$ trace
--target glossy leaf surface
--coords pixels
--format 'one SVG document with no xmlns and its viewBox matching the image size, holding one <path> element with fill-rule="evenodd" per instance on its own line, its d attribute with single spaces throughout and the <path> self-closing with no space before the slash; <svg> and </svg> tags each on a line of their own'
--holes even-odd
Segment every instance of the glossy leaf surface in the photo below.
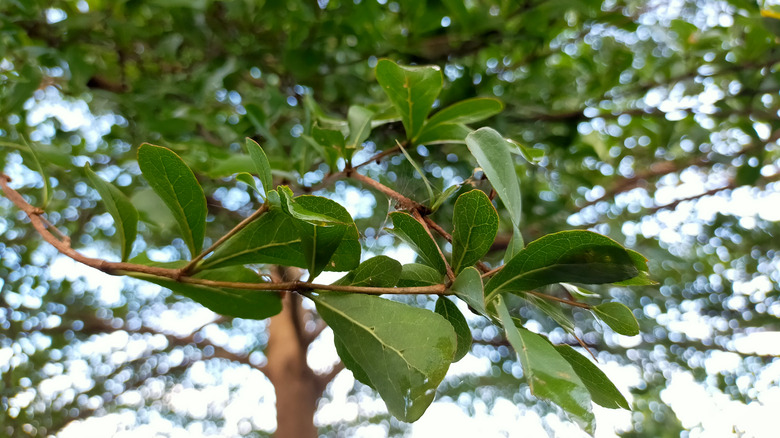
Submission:
<svg viewBox="0 0 780 438">
<path fill-rule="evenodd" d="M 638 271 L 626 250 L 616 242 L 609 238 L 592 232 L 575 230 L 550 234 L 530 243 L 504 266 L 485 286 L 488 301 L 498 293 L 504 291 L 518 291 L 531 290 L 541 286 L 562 282 L 573 282 L 591 284 L 611 283 L 628 279 L 637 275 Z"/>
<path fill-rule="evenodd" d="M 201 251 L 205 233 L 205 223 L 207 212 L 206 200 L 202 189 L 191 169 L 185 164 L 177 154 L 166 148 L 146 143 L 138 149 L 138 163 L 144 177 L 153 189 L 169 208 L 177 222 L 182 237 L 189 248 L 192 256 L 196 255 Z"/>
<path fill-rule="evenodd" d="M 452 270 L 457 275 L 466 267 L 474 265 L 487 253 L 494 241 L 498 230 L 498 214 L 486 194 L 479 190 L 472 190 L 459 196 L 454 206 L 453 219 L 452 246 Z"/>
</svg>

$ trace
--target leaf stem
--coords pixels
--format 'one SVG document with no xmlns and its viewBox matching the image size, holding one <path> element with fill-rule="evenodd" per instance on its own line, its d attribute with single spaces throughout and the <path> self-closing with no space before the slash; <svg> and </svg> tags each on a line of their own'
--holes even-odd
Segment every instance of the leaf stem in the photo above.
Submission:
<svg viewBox="0 0 780 438">
<path fill-rule="evenodd" d="M 357 181 L 382 193 L 392 199 L 396 201 L 398 205 L 401 209 L 413 211 L 418 210 L 427 211 L 427 208 L 421 204 L 408 198 L 392 189 L 376 181 L 365 175 L 359 173 L 355 171 L 351 171 L 347 176 Z"/>
<path fill-rule="evenodd" d="M 412 210 L 412 216 L 422 225 L 426 232 L 430 237 L 444 262 L 446 269 L 447 276 L 450 282 L 455 282 L 455 276 L 450 265 L 447 261 L 446 257 L 444 256 L 443 252 L 433 236 L 428 226 L 426 221 L 427 217 L 423 217 L 417 209 Z"/>
</svg>

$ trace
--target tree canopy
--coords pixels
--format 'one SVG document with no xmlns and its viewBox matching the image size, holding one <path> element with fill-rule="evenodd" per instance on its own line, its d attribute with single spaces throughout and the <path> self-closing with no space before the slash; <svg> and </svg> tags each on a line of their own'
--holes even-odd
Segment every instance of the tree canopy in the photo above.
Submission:
<svg viewBox="0 0 780 438">
<path fill-rule="evenodd" d="M 198 427 L 202 434 L 299 436 L 316 433 L 309 417 L 337 402 L 332 380 L 347 368 L 355 379 L 348 392 L 359 414 L 335 420 L 314 419 L 321 435 L 342 435 L 375 424 L 388 436 L 404 433 L 434 399 L 454 401 L 468 416 L 477 400 L 490 406 L 506 399 L 541 417 L 553 411 L 592 431 L 592 404 L 633 411 L 627 436 L 679 436 L 685 425 L 663 393 L 674 374 L 687 373 L 703 386 L 745 404 L 765 399 L 779 352 L 745 347 L 742 341 L 779 331 L 780 255 L 777 251 L 780 112 L 778 14 L 768 5 L 745 1 L 372 1 L 30 1 L 8 1 L 0 5 L 0 323 L 1 429 L 6 436 L 55 435 L 93 416 L 126 415 L 125 428 Z M 276 386 L 275 413 L 236 413 L 236 406 L 247 401 L 271 410 L 251 382 Z M 637 375 L 629 391 L 620 391 L 601 370 L 615 363 Z M 468 356 L 490 363 L 481 373 L 447 374 L 450 363 Z M 176 401 L 179 394 L 207 394 L 216 387 L 226 391 L 196 410 Z M 319 366 L 314 352 L 330 347 L 333 365 Z M 124 278 L 115 283 L 72 261 Z M 729 367 L 710 365 L 727 356 Z"/>
</svg>

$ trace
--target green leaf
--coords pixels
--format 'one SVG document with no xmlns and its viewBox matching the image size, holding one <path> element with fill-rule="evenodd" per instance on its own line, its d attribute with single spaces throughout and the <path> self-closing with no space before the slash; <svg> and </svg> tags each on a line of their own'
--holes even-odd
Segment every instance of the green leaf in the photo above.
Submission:
<svg viewBox="0 0 780 438">
<path fill-rule="evenodd" d="M 603 407 L 613 409 L 621 408 L 630 410 L 630 406 L 628 402 L 607 376 L 592 362 L 586 357 L 576 351 L 571 347 L 567 345 L 556 345 L 555 348 L 562 357 L 567 360 L 590 393 L 593 402 Z"/>
<path fill-rule="evenodd" d="M 485 193 L 479 190 L 472 190 L 459 196 L 455 204 L 453 214 L 452 253 L 452 269 L 457 276 L 464 268 L 475 264 L 488 252 L 495 239 L 498 229 L 498 215 L 493 205 Z"/>
<path fill-rule="evenodd" d="M 338 355 L 346 368 L 352 372 L 354 377 L 361 383 L 370 387 L 375 390 L 376 390 L 373 385 L 368 374 L 357 361 L 353 358 L 345 344 L 338 336 L 334 336 L 334 345 Z"/>
<path fill-rule="evenodd" d="M 420 134 L 416 140 L 416 144 L 426 144 L 461 143 L 465 143 L 466 137 L 474 131 L 465 125 L 459 124 L 442 124 L 426 130 Z"/>
<path fill-rule="evenodd" d="M 260 145 L 250 138 L 246 138 L 246 147 L 256 169 L 255 172 L 258 175 L 263 186 L 264 194 L 274 189 L 270 164 L 268 160 L 267 156 Z"/>
<path fill-rule="evenodd" d="M 277 292 L 247 290 L 228 288 L 222 288 L 186 283 L 180 283 L 170 279 L 139 273 L 128 273 L 130 276 L 154 283 L 169 289 L 175 293 L 185 296 L 203 305 L 213 311 L 221 315 L 251 319 L 263 319 L 275 315 L 281 311 L 281 300 Z M 221 269 L 211 270 L 197 274 L 194 278 L 220 281 L 258 283 L 260 279 L 256 273 L 249 269 L 241 267 L 231 267 Z"/>
<path fill-rule="evenodd" d="M 591 308 L 595 315 L 617 333 L 626 336 L 633 336 L 638 335 L 640 331 L 638 322 L 630 309 L 622 303 L 614 302 L 609 302 Z"/>
<path fill-rule="evenodd" d="M 503 291 L 520 291 L 531 290 L 545 285 L 563 282 L 574 282 L 590 284 L 599 284 L 625 280 L 636 276 L 638 272 L 627 251 L 616 242 L 608 238 L 591 231 L 565 231 L 547 235 L 531 243 L 507 263 L 502 270 L 492 277 L 485 287 L 488 302 L 499 293 Z"/>
<path fill-rule="evenodd" d="M 365 141 L 369 137 L 372 127 L 371 123 L 374 113 L 366 108 L 364 107 L 354 105 L 349 108 L 347 116 L 349 131 L 349 135 L 346 144 L 346 148 L 351 149 L 355 149 Z"/>
<path fill-rule="evenodd" d="M 575 331 L 575 324 L 570 315 L 567 315 L 563 310 L 560 304 L 552 302 L 546 299 L 530 294 L 522 294 L 521 296 L 530 303 L 539 309 L 554 321 L 567 332 L 573 334 Z"/>
<path fill-rule="evenodd" d="M 424 263 L 434 268 L 442 274 L 446 273 L 446 265 L 440 253 L 436 244 L 432 238 L 421 224 L 409 214 L 401 212 L 394 212 L 389 215 L 393 223 L 393 233 L 413 249 L 421 258 Z"/>
<path fill-rule="evenodd" d="M 443 86 L 443 79 L 440 69 L 435 66 L 420 66 L 416 67 L 400 66 L 387 59 L 380 59 L 376 67 L 376 77 L 378 82 L 400 114 L 403 125 L 408 139 L 415 139 L 422 128 L 423 124 Z"/>
<path fill-rule="evenodd" d="M 467 321 L 454 302 L 443 296 L 439 296 L 435 305 L 435 312 L 441 315 L 450 322 L 455 332 L 457 341 L 457 347 L 453 361 L 456 362 L 463 358 L 469 352 L 472 342 L 472 336 Z"/>
<path fill-rule="evenodd" d="M 386 256 L 380 255 L 369 259 L 363 262 L 352 272 L 337 282 L 339 284 L 368 287 L 394 287 L 398 281 L 402 271 L 402 266 L 398 261 Z"/>
<path fill-rule="evenodd" d="M 453 104 L 435 113 L 426 123 L 420 135 L 422 135 L 430 129 L 445 124 L 467 124 L 483 120 L 492 116 L 502 111 L 504 107 L 503 103 L 499 100 L 494 98 L 481 98 L 477 97 L 461 101 Z"/>
<path fill-rule="evenodd" d="M 385 402 L 391 415 L 405 422 L 413 422 L 421 416 L 433 400 L 436 388 L 445 376 L 456 349 L 456 336 L 450 323 L 438 314 L 374 296 L 359 294 L 323 293 L 312 298 L 316 304 L 318 312 L 331 328 L 350 358 L 344 362 L 347 367 L 358 365 L 357 371 L 366 377 Z"/>
<path fill-rule="evenodd" d="M 138 163 L 143 175 L 157 195 L 161 198 L 171 211 L 179 227 L 182 237 L 188 246 L 193 257 L 200 253 L 205 235 L 205 223 L 207 212 L 206 200 L 202 189 L 191 169 L 185 164 L 177 154 L 166 148 L 145 143 L 138 149 Z"/>
<path fill-rule="evenodd" d="M 51 185 L 47 174 L 41 162 L 38 152 L 25 140 L 25 152 L 29 152 L 29 156 L 33 164 L 32 169 L 38 172 L 42 179 L 41 198 L 40 208 L 46 208 L 50 200 L 51 192 Z"/>
<path fill-rule="evenodd" d="M 176 220 L 173 215 L 153 189 L 149 188 L 139 188 L 131 193 L 130 200 L 139 213 L 139 219 L 145 222 L 147 226 L 157 229 L 173 229 L 176 225 Z"/>
<path fill-rule="evenodd" d="M 300 246 L 300 237 L 294 225 L 294 219 L 277 207 L 271 207 L 268 211 L 260 216 L 222 244 L 207 258 L 201 262 L 199 269 L 212 269 L 227 266 L 245 264 L 263 263 L 302 267 L 306 266 Z"/>
<path fill-rule="evenodd" d="M 426 265 L 415 263 L 402 265 L 402 270 L 397 285 L 400 287 L 415 287 L 436 285 L 442 283 L 443 279 L 443 274 L 439 273 L 436 269 Z"/>
<path fill-rule="evenodd" d="M 466 136 L 466 143 L 470 151 L 475 158 L 505 206 L 509 212 L 513 225 L 519 228 L 521 222 L 522 212 L 521 195 L 518 177 L 514 165 L 514 161 L 509 153 L 510 147 L 506 140 L 497 132 L 490 128 L 482 128 Z"/>
<path fill-rule="evenodd" d="M 459 298 L 465 302 L 475 311 L 480 315 L 487 316 L 482 278 L 478 270 L 473 267 L 467 267 L 458 275 L 450 288 L 455 294 Z"/>
<path fill-rule="evenodd" d="M 524 328 L 515 325 L 504 302 L 503 298 L 499 295 L 494 303 L 508 340 L 517 353 L 523 368 L 524 374 L 532 394 L 538 397 L 551 400 L 573 416 L 575 420 L 589 432 L 593 432 L 594 418 L 592 411 L 590 395 L 586 387 L 567 360 L 566 361 L 545 338 Z"/>
<path fill-rule="evenodd" d="M 648 270 L 647 259 L 641 254 L 633 250 L 627 249 L 628 252 L 635 266 L 639 270 L 639 274 L 635 277 L 627 280 L 613 283 L 622 286 L 634 286 L 657 285 L 658 283 L 650 278 Z"/>
<path fill-rule="evenodd" d="M 112 184 L 105 181 L 101 178 L 86 164 L 84 169 L 93 186 L 98 192 L 106 206 L 107 210 L 112 217 L 114 221 L 117 232 L 120 236 L 121 252 L 122 261 L 126 261 L 131 253 L 133 244 L 136 238 L 137 232 L 138 213 L 128 197 Z"/>
</svg>

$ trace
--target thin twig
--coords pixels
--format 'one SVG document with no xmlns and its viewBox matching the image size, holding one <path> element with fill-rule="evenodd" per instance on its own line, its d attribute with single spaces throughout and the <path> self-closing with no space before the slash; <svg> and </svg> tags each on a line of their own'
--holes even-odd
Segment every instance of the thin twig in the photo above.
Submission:
<svg viewBox="0 0 780 438">
<path fill-rule="evenodd" d="M 181 269 L 182 274 L 189 274 L 200 260 L 220 246 L 224 242 L 244 228 L 250 223 L 265 213 L 268 209 L 268 203 L 266 202 L 259 207 L 253 214 L 243 220 L 215 242 L 207 249 L 203 251 L 197 256 L 191 260 L 188 264 Z"/>
<path fill-rule="evenodd" d="M 545 299 L 562 303 L 575 307 L 578 307 L 586 309 L 591 309 L 591 305 L 557 297 L 551 295 L 545 294 L 530 290 L 522 292 L 524 293 L 535 296 Z"/>
<path fill-rule="evenodd" d="M 427 224 L 426 220 L 422 216 L 418 210 L 412 210 L 412 216 L 422 225 L 426 232 L 431 238 L 439 254 L 444 262 L 446 269 L 447 276 L 451 282 L 455 282 L 455 276 L 443 252 L 433 236 Z"/>
</svg>

